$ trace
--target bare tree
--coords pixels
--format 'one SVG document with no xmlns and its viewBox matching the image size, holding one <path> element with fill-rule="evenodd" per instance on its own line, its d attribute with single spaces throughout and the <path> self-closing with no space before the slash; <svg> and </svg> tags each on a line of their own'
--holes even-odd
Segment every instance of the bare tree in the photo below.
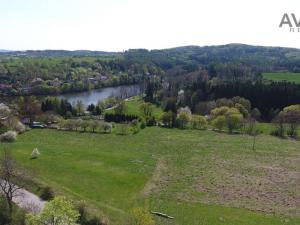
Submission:
<svg viewBox="0 0 300 225">
<path fill-rule="evenodd" d="M 24 170 L 21 170 L 13 159 L 11 155 L 8 151 L 9 150 L 4 150 L 3 156 L 0 162 L 0 191 L 4 196 L 7 202 L 9 209 L 9 213 L 10 217 L 12 215 L 13 207 L 13 198 L 14 198 L 20 195 L 20 191 L 19 190 L 23 188 L 25 183 L 26 177 Z"/>
<path fill-rule="evenodd" d="M 259 134 L 260 132 L 257 128 L 257 123 L 255 119 L 254 118 L 250 118 L 248 121 L 249 126 L 247 132 L 247 133 L 253 137 L 252 150 L 254 152 L 255 160 L 256 158 L 256 150 L 255 146 L 256 142 L 256 138 Z"/>
</svg>

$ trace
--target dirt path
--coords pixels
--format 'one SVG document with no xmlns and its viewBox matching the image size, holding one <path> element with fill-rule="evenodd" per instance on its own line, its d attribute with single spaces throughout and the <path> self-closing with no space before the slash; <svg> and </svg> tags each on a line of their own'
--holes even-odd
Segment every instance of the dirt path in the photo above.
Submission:
<svg viewBox="0 0 300 225">
<path fill-rule="evenodd" d="M 164 177 L 164 174 L 167 169 L 166 162 L 163 158 L 159 158 L 156 163 L 156 166 L 153 172 L 152 176 L 145 185 L 144 189 L 143 189 L 141 194 L 144 196 L 147 196 L 153 193 L 160 191 L 164 185 L 167 181 L 167 179 L 168 178 Z"/>
<path fill-rule="evenodd" d="M 42 211 L 46 202 L 42 200 L 36 195 L 23 189 L 16 190 L 15 197 L 13 197 L 13 202 L 21 208 L 22 208 L 29 211 L 34 213 L 38 213 Z M 0 193 L 1 195 L 1 190 Z"/>
</svg>

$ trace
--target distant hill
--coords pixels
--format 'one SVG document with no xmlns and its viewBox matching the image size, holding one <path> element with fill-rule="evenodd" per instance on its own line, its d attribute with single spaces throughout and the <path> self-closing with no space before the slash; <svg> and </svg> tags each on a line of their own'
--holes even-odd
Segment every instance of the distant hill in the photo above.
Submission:
<svg viewBox="0 0 300 225">
<path fill-rule="evenodd" d="M 274 47 L 254 46 L 242 44 L 226 44 L 228 45 L 210 46 L 186 46 L 167 49 L 154 50 L 140 49 L 131 49 L 124 52 L 111 52 L 99 51 L 79 50 L 75 51 L 59 50 L 41 50 L 19 51 L 14 51 L 0 50 L 0 55 L 4 55 L 22 57 L 76 57 L 84 56 L 95 57 L 123 57 L 128 62 L 133 62 L 152 63 L 166 70 L 179 66 L 192 69 L 200 65 L 208 66 L 211 64 L 238 63 L 258 68 L 262 71 L 283 71 L 300 72 L 300 49 L 292 48 Z"/>
<path fill-rule="evenodd" d="M 62 50 L 37 50 L 17 51 L 9 51 L 5 50 L 1 51 L 0 49 L 0 54 L 5 55 L 23 57 L 63 57 L 82 56 L 89 56 L 93 57 L 102 56 L 115 56 L 119 55 L 119 53 L 111 52 L 99 51 L 79 50 L 74 51 Z"/>
<path fill-rule="evenodd" d="M 170 68 L 176 65 L 190 66 L 215 64 L 222 63 L 240 63 L 260 67 L 263 71 L 274 70 L 295 70 L 297 73 L 300 69 L 300 49 L 291 48 L 275 47 L 254 46 L 241 44 L 227 44 L 229 45 L 211 46 L 206 46 L 202 47 L 198 46 L 188 46 L 172 48 L 171 49 L 155 50 L 148 51 L 144 49 L 132 50 L 125 51 L 125 55 L 129 60 L 138 61 L 151 61 L 159 65 L 164 68 Z"/>
<path fill-rule="evenodd" d="M 10 50 L 0 49 L 0 52 L 3 53 L 12 52 Z"/>
</svg>

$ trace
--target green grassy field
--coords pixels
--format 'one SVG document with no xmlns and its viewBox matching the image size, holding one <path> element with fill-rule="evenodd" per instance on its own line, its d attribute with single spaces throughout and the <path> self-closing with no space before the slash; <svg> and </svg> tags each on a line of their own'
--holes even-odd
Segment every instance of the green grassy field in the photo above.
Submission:
<svg viewBox="0 0 300 225">
<path fill-rule="evenodd" d="M 300 84 L 300 73 L 295 73 L 283 72 L 280 72 L 276 73 L 264 73 L 262 74 L 264 79 L 275 81 L 281 81 L 286 80 L 284 81 L 294 82 L 298 84 Z"/>
<path fill-rule="evenodd" d="M 281 139 L 266 135 L 258 136 L 256 142 L 256 152 L 252 150 L 253 137 L 245 135 L 231 135 L 209 131 L 167 129 L 152 127 L 143 130 L 135 135 L 122 136 L 113 134 L 98 134 L 49 130 L 32 130 L 19 136 L 15 143 L 1 145 L 0 148 L 7 148 L 11 149 L 17 160 L 33 172 L 34 176 L 43 183 L 53 186 L 57 192 L 78 200 L 84 200 L 95 210 L 108 216 L 112 225 L 123 225 L 128 217 L 128 212 L 135 206 L 147 206 L 150 210 L 163 212 L 175 217 L 174 221 L 157 218 L 157 224 L 196 225 L 293 225 L 300 224 L 299 191 L 300 179 L 300 142 Z M 31 150 L 36 147 L 41 151 L 40 157 L 34 160 L 30 159 Z"/>
<path fill-rule="evenodd" d="M 131 99 L 125 102 L 125 103 L 127 107 L 127 112 L 125 113 L 130 114 L 137 115 L 141 115 L 140 106 L 140 105 L 145 102 L 139 97 L 132 97 L 134 98 L 129 98 Z M 163 112 L 161 108 L 153 104 L 152 105 L 153 113 L 153 117 L 154 115 L 156 119 L 159 119 L 162 113 Z M 105 112 L 113 113 L 114 112 L 113 109 L 110 109 Z"/>
</svg>

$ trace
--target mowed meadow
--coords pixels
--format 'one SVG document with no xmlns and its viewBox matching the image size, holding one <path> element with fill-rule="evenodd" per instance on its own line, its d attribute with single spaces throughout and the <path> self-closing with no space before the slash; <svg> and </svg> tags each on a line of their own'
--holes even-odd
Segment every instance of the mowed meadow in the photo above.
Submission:
<svg viewBox="0 0 300 225">
<path fill-rule="evenodd" d="M 18 161 L 31 172 L 35 179 L 54 188 L 57 194 L 66 195 L 77 201 L 85 201 L 95 212 L 100 213 L 108 217 L 111 225 L 121 225 L 125 223 L 132 208 L 141 206 L 146 207 L 151 211 L 159 211 L 175 217 L 173 220 L 156 217 L 157 224 L 196 225 L 279 225 L 283 224 L 292 225 L 300 224 L 300 142 L 288 139 L 281 139 L 263 134 L 259 135 L 256 140 L 255 151 L 252 150 L 253 137 L 246 135 L 231 135 L 210 131 L 186 130 L 151 127 L 145 129 L 134 135 L 98 134 L 62 131 L 45 129 L 41 130 L 32 130 L 20 135 L 15 143 L 2 144 L 0 148 L 6 148 L 11 150 Z M 30 159 L 31 151 L 37 147 L 41 154 L 38 159 Z"/>
<path fill-rule="evenodd" d="M 263 78 L 272 81 L 284 81 L 293 82 L 299 84 L 300 84 L 300 73 L 281 72 L 280 72 L 277 72 L 273 73 L 263 73 Z"/>
</svg>

